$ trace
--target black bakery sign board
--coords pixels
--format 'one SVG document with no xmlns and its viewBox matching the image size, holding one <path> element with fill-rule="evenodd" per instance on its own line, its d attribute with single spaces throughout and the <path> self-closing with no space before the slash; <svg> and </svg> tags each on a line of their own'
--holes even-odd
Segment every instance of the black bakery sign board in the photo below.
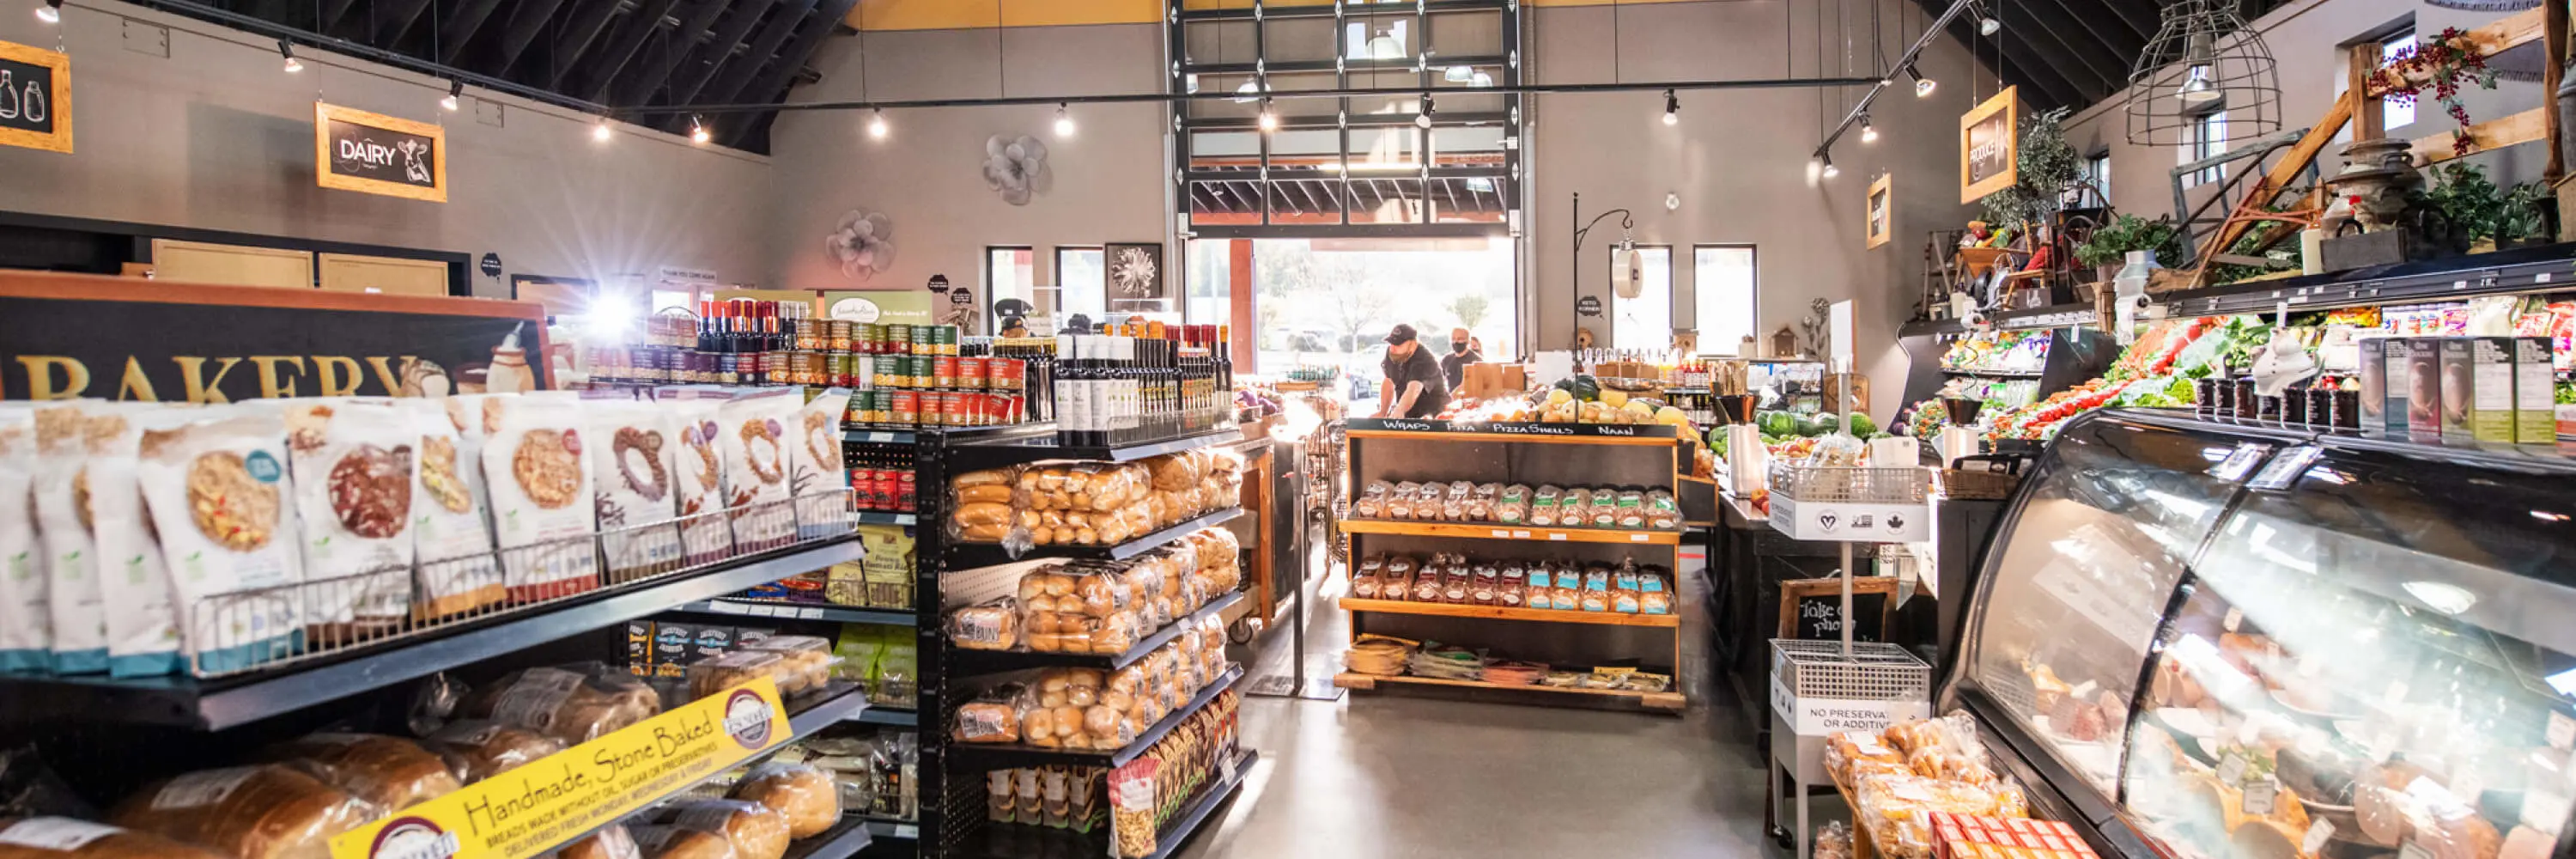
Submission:
<svg viewBox="0 0 2576 859">
<path fill-rule="evenodd" d="M 438 202 L 447 201 L 447 148 L 443 127 L 316 101 L 315 132 L 317 182 L 321 187 Z"/>
<path fill-rule="evenodd" d="M 67 54 L 0 41 L 0 144 L 68 153 L 73 150 L 71 102 L 71 72 Z"/>
<path fill-rule="evenodd" d="M 299 294 L 285 290 L 156 286 L 156 297 L 114 288 L 75 297 L 29 295 L 25 289 L 0 288 L 0 400 L 88 397 L 124 401 L 214 403 L 292 396 L 436 396 L 445 394 L 543 389 L 542 312 L 535 305 L 454 299 Z M 275 292 L 326 306 L 297 306 L 277 300 L 257 304 L 225 303 L 245 293 Z M 465 312 L 436 312 L 447 302 L 477 305 Z"/>
</svg>

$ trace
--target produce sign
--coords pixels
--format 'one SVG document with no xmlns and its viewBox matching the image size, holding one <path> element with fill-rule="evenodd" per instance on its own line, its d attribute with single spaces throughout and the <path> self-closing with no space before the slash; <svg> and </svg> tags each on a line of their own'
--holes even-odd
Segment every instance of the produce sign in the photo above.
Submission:
<svg viewBox="0 0 2576 859">
<path fill-rule="evenodd" d="M 66 54 L 0 41 L 0 144 L 68 153 L 73 151 L 70 60 Z"/>
<path fill-rule="evenodd" d="M 2007 87 L 1961 116 L 1960 124 L 1960 161 L 1961 204 L 1972 203 L 1988 195 L 2012 186 L 2017 182 L 2017 141 L 2016 137 L 2017 87 Z"/>
<path fill-rule="evenodd" d="M 696 701 L 336 836 L 331 841 L 331 859 L 525 859 L 554 850 L 565 842 L 665 798 L 676 791 L 786 742 L 791 732 L 774 680 L 764 677 Z"/>
</svg>

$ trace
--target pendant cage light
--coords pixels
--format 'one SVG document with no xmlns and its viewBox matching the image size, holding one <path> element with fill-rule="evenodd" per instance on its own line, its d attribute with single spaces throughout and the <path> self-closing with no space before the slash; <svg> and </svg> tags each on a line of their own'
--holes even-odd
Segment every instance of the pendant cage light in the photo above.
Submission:
<svg viewBox="0 0 2576 859">
<path fill-rule="evenodd" d="M 2135 146 L 2176 146 L 2194 143 L 2203 119 L 2214 112 L 2224 111 L 2230 140 L 2242 140 L 2277 131 L 2281 126 L 2281 94 L 2274 59 L 2260 36 L 2239 14 L 2235 0 L 2173 0 L 2164 7 L 2160 27 L 2131 73 L 2125 104 L 2127 140 Z"/>
</svg>

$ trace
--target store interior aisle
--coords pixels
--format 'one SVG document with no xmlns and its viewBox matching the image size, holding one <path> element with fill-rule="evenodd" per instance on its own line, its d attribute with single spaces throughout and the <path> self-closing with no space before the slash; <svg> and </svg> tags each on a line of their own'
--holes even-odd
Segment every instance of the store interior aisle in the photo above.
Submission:
<svg viewBox="0 0 2576 859">
<path fill-rule="evenodd" d="M 1707 627 L 1696 592 L 1685 591 L 1681 682 L 1692 703 L 1684 715 L 1576 709 L 1429 697 L 1398 692 L 1351 693 L 1337 703 L 1247 696 L 1242 710 L 1244 746 L 1262 751 L 1260 767 L 1217 826 L 1205 831 L 1180 855 L 1194 859 L 1270 859 L 1274 857 L 1474 857 L 1645 856 L 1754 857 L 1770 852 L 1762 827 L 1763 772 L 1741 704 L 1708 674 Z M 1327 607 L 1309 614 L 1307 676 L 1332 677 L 1348 638 L 1347 614 Z M 1289 640 L 1281 630 L 1249 675 L 1286 674 Z M 1693 560 L 1686 559 L 1681 588 L 1704 587 Z M 1328 607 L 1340 580 L 1337 576 L 1316 604 Z"/>
</svg>

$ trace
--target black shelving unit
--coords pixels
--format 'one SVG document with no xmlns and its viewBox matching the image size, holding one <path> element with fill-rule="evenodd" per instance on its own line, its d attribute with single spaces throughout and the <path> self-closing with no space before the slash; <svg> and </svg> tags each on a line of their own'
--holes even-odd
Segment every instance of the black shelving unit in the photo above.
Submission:
<svg viewBox="0 0 2576 859">
<path fill-rule="evenodd" d="M 862 723 L 906 727 L 917 727 L 918 722 L 917 712 L 913 710 L 885 707 L 872 707 L 860 714 L 855 720 Z"/>
<path fill-rule="evenodd" d="M 981 463 L 1025 462 L 1034 459 L 1071 459 L 1113 462 L 1131 462 L 1155 456 L 1230 443 L 1240 439 L 1239 430 L 1229 427 L 1168 439 L 1121 445 L 1063 445 L 1054 436 L 1034 437 L 983 437 L 965 440 L 957 449 L 958 460 L 972 468 Z"/>
<path fill-rule="evenodd" d="M 1122 653 L 1108 654 L 960 649 L 952 657 L 961 670 L 976 674 L 994 673 L 1035 667 L 1086 667 L 1111 670 L 1124 668 L 1143 659 L 1156 649 L 1179 637 L 1187 624 L 1218 615 L 1246 598 L 1242 591 L 1234 591 L 1221 595 L 1196 611 L 1141 640 Z"/>
<path fill-rule="evenodd" d="M 866 818 L 845 817 L 840 823 L 818 835 L 790 843 L 783 859 L 848 859 L 867 849 L 872 842 L 873 833 Z"/>
<path fill-rule="evenodd" d="M 1909 365 L 1903 392 L 1902 406 L 1909 407 L 1928 399 L 1954 379 L 1966 377 L 1999 380 L 2037 380 L 2033 402 L 2102 375 L 2116 359 L 2121 348 L 2112 337 L 2097 327 L 2063 325 L 2046 329 L 2043 336 L 2050 338 L 2048 357 L 2040 371 L 2009 371 L 1946 368 L 1940 361 L 1951 345 L 1967 334 L 1956 328 L 1910 327 L 1899 338 L 1899 347 L 1908 355 Z"/>
<path fill-rule="evenodd" d="M 980 770 L 1063 765 L 1117 767 L 1135 759 L 1241 678 L 1246 670 L 1240 665 L 1233 665 L 1184 704 L 1138 734 L 1134 741 L 1119 749 L 1106 751 L 1047 748 L 1026 745 L 958 743 L 948 748 L 955 762 Z"/>
<path fill-rule="evenodd" d="M 1101 856 L 1103 830 L 1090 833 L 1019 825 L 989 827 L 984 837 L 974 840 L 951 855 L 960 859 L 1023 859 L 1030 856 Z M 1221 766 L 1196 792 L 1181 812 L 1168 821 L 1157 835 L 1156 850 L 1144 859 L 1165 859 L 1178 854 L 1200 827 L 1238 793 L 1245 777 L 1259 760 L 1257 751 L 1237 750 L 1229 766 Z"/>
<path fill-rule="evenodd" d="M 917 623 L 918 617 L 913 611 L 884 609 L 869 609 L 835 605 L 792 602 L 735 597 L 693 602 L 677 607 L 675 611 L 691 613 L 788 620 L 909 626 Z"/>
<path fill-rule="evenodd" d="M 945 558 L 950 568 L 965 569 L 1039 558 L 1074 558 L 1108 560 L 1124 560 L 1138 556 L 1200 529 L 1224 523 L 1243 514 L 1241 508 L 1229 507 L 1198 516 L 1174 526 L 1148 533 L 1118 544 L 1095 546 L 1061 545 L 1034 546 L 1015 557 L 1001 544 L 951 543 L 946 548 Z"/>
</svg>

